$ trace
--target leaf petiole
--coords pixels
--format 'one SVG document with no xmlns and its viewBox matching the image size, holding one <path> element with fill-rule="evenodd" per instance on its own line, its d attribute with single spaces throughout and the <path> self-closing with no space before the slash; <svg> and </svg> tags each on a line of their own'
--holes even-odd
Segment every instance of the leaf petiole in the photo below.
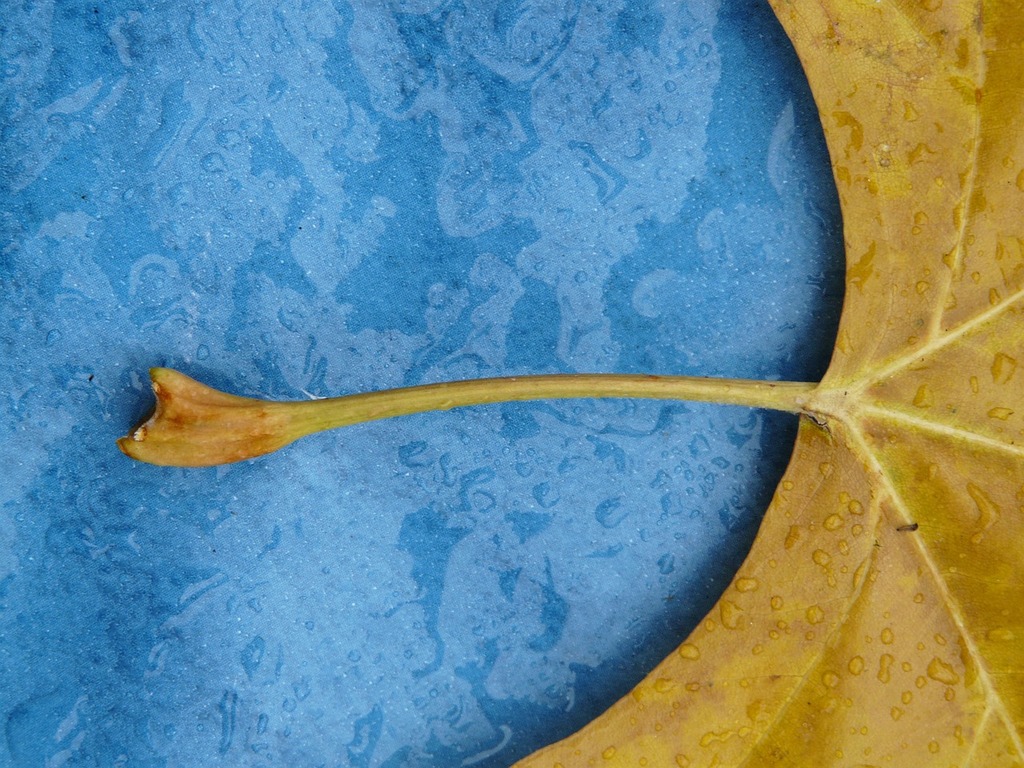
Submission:
<svg viewBox="0 0 1024 768">
<path fill-rule="evenodd" d="M 236 396 L 210 388 L 177 371 L 166 368 L 152 368 L 150 373 L 157 404 L 151 417 L 117 443 L 123 452 L 132 458 L 153 464 L 173 466 L 210 466 L 243 460 L 268 453 L 308 434 L 379 419 L 466 406 L 515 401 L 576 398 L 631 398 L 712 402 L 800 413 L 816 384 L 697 377 L 618 374 L 558 374 L 455 381 L 306 401 L 273 401 Z"/>
</svg>

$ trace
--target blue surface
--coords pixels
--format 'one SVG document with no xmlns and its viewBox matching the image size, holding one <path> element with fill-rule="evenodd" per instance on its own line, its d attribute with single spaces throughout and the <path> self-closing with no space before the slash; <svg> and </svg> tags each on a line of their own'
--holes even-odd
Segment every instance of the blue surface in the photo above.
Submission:
<svg viewBox="0 0 1024 768">
<path fill-rule="evenodd" d="M 485 407 L 411 417 L 315 436 L 253 463 L 191 471 L 134 465 L 114 445 L 151 404 L 145 369 L 167 364 L 237 393 L 296 399 L 456 378 L 557 371 L 636 371 L 815 380 L 826 366 L 842 293 L 839 215 L 816 114 L 796 59 L 765 3 L 747 2 L 330 3 L 79 3 L 6 4 L 2 25 L 0 303 L 0 766 L 501 766 L 578 728 L 613 702 L 682 639 L 714 601 L 747 551 L 792 444 L 794 420 L 738 408 L 618 401 L 570 401 Z"/>
</svg>

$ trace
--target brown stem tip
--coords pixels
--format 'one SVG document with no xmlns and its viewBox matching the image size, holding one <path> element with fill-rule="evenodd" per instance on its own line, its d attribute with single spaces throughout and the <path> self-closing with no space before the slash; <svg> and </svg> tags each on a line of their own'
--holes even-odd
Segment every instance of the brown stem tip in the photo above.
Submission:
<svg viewBox="0 0 1024 768">
<path fill-rule="evenodd" d="M 235 462 L 272 452 L 301 436 L 289 428 L 291 419 L 279 403 L 231 395 L 209 387 L 175 370 L 164 368 L 152 368 L 150 372 L 156 403 L 153 414 L 128 435 L 118 440 L 119 449 L 132 458 L 156 465 L 197 467 Z"/>
</svg>

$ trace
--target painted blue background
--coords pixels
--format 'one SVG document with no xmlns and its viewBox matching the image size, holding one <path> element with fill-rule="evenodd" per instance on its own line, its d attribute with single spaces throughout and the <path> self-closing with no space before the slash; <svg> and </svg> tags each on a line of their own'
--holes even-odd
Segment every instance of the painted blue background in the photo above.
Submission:
<svg viewBox="0 0 1024 768">
<path fill-rule="evenodd" d="M 747 409 L 623 401 L 569 401 L 485 407 L 411 417 L 315 436 L 257 462 L 189 471 L 132 464 L 114 444 L 151 405 L 145 369 L 166 364 L 233 392 L 299 399 L 456 378 L 562 371 L 633 371 L 815 380 L 825 369 L 841 298 L 840 221 L 816 114 L 795 56 L 766 5 L 752 0 L 496 2 L 140 2 L 8 2 L 3 5 L 0 157 L 0 461 L 0 766 L 501 766 L 580 727 L 614 701 L 681 640 L 715 600 L 746 552 L 792 445 L 794 420 Z"/>
</svg>

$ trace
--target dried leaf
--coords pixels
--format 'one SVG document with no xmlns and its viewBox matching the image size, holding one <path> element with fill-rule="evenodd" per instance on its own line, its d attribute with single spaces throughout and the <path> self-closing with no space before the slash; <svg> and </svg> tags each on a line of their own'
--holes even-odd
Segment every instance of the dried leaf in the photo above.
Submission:
<svg viewBox="0 0 1024 768">
<path fill-rule="evenodd" d="M 1017 366 L 1024 352 L 1024 3 L 1008 0 L 982 2 L 825 0 L 800 2 L 773 2 L 804 64 L 824 125 L 844 215 L 847 252 L 847 297 L 832 365 L 807 405 L 818 423 L 804 418 L 792 459 L 748 559 L 717 605 L 687 640 L 624 699 L 579 733 L 524 760 L 520 766 L 818 766 L 822 765 L 995 766 L 1024 765 L 1024 366 Z"/>
</svg>

